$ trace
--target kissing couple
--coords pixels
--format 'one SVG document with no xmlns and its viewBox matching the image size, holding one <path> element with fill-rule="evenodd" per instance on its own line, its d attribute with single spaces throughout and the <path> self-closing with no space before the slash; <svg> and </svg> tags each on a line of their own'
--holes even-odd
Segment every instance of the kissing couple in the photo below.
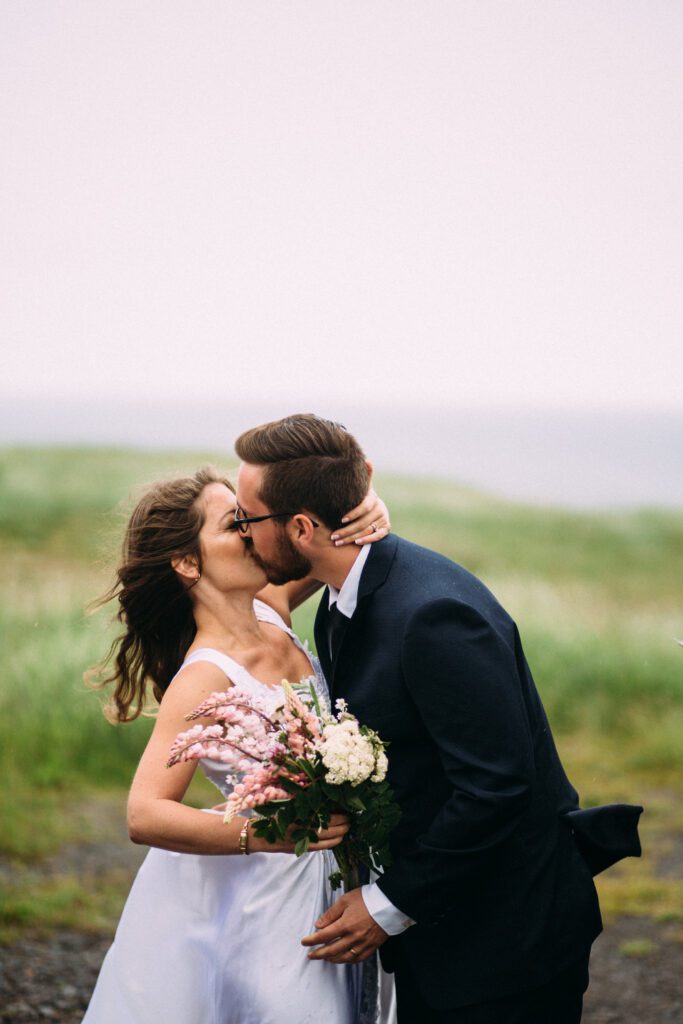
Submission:
<svg viewBox="0 0 683 1024">
<path fill-rule="evenodd" d="M 591 944 L 602 929 L 593 875 L 624 856 L 639 854 L 638 807 L 615 805 L 583 811 L 560 761 L 514 622 L 480 580 L 444 556 L 389 533 L 388 511 L 371 489 L 371 468 L 357 440 L 342 425 L 303 413 L 247 430 L 235 443 L 241 463 L 235 486 L 213 469 L 154 485 L 139 502 L 128 524 L 117 579 L 106 599 L 116 598 L 124 631 L 105 662 L 103 685 L 113 687 L 112 709 L 118 722 L 137 718 L 152 691 L 160 705 L 154 729 L 134 777 L 127 809 L 130 838 L 152 847 L 136 878 L 84 1020 L 88 1024 L 393 1024 L 576 1024 L 581 1018 Z M 388 778 L 402 813 L 391 840 L 392 862 L 380 876 L 336 898 L 328 888 L 334 848 L 349 830 L 348 818 L 336 814 L 305 856 L 296 857 L 289 838 L 271 845 L 252 831 L 248 816 L 225 823 L 217 808 L 197 809 L 182 803 L 197 762 L 165 767 L 169 748 L 189 712 L 211 694 L 235 684 L 274 708 L 282 702 L 282 677 L 311 684 L 326 708 L 342 697 L 353 714 L 388 743 Z M 291 611 L 325 585 L 315 619 L 316 659 L 291 630 Z M 226 799 L 233 785 L 220 762 L 203 759 L 201 769 Z"/>
</svg>

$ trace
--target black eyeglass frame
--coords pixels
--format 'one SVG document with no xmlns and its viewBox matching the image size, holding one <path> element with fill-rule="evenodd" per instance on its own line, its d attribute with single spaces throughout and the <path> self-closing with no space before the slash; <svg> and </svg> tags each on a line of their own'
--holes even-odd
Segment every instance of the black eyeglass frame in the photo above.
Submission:
<svg viewBox="0 0 683 1024">
<path fill-rule="evenodd" d="M 246 535 L 247 530 L 242 527 L 247 527 L 251 524 L 257 523 L 271 519 L 285 517 L 290 517 L 301 513 L 291 512 L 286 512 L 274 513 L 260 516 L 250 517 L 238 517 L 239 507 L 235 512 L 235 517 L 232 525 L 241 535 Z M 308 517 L 314 528 L 318 528 L 320 524 Z"/>
</svg>

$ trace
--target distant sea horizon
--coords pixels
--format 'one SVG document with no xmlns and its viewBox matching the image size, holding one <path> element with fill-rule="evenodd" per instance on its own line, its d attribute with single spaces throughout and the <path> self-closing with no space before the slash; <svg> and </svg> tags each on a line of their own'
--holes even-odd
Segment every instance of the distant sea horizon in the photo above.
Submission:
<svg viewBox="0 0 683 1024">
<path fill-rule="evenodd" d="M 403 406 L 371 408 L 358 404 L 320 401 L 307 403 L 323 415 L 340 420 L 356 435 L 379 473 L 396 473 L 416 477 L 442 478 L 517 501 L 582 509 L 650 507 L 683 508 L 683 412 L 643 412 L 433 408 Z M 234 464 L 233 439 L 245 428 L 305 407 L 300 401 L 245 403 L 199 401 L 34 400 L 10 398 L 0 401 L 0 446 L 88 446 L 225 452 L 225 465 Z"/>
</svg>

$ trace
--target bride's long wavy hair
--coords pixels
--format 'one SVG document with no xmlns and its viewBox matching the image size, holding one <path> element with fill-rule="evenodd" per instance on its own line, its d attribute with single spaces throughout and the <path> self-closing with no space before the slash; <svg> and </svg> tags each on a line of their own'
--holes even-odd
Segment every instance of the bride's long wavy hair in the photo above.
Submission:
<svg viewBox="0 0 683 1024">
<path fill-rule="evenodd" d="M 192 475 L 163 481 L 152 485 L 138 501 L 126 528 L 121 559 L 114 584 L 92 607 L 98 608 L 115 599 L 118 603 L 117 619 L 125 628 L 113 642 L 104 660 L 85 674 L 88 684 L 100 689 L 113 683 L 114 689 L 105 712 L 112 722 L 134 721 L 147 708 L 149 683 L 158 703 L 180 665 L 197 632 L 188 588 L 170 564 L 173 559 L 187 555 L 196 557 L 201 574 L 201 554 L 199 536 L 205 514 L 198 500 L 207 484 L 219 482 L 234 492 L 232 484 L 213 467 L 203 467 Z"/>
</svg>

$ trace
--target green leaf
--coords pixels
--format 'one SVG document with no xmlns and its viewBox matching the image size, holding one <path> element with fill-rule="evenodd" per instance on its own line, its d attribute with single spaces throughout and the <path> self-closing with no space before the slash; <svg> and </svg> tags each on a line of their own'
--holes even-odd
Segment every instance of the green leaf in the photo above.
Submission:
<svg viewBox="0 0 683 1024">
<path fill-rule="evenodd" d="M 323 780 L 319 780 L 318 784 L 323 793 L 333 805 L 339 803 L 343 800 L 343 787 L 329 783 Z"/>
<path fill-rule="evenodd" d="M 298 857 L 308 852 L 309 845 L 309 841 L 308 834 L 303 834 L 305 835 L 295 843 L 295 847 L 294 851 L 296 856 Z"/>
<path fill-rule="evenodd" d="M 309 688 L 311 695 L 313 706 L 316 714 L 319 719 L 323 718 L 317 694 L 314 686 L 312 682 L 309 682 Z"/>
<path fill-rule="evenodd" d="M 300 770 L 312 781 L 317 781 L 317 775 L 313 766 L 304 758 L 297 758 L 296 763 Z"/>
<path fill-rule="evenodd" d="M 297 795 L 294 801 L 295 810 L 298 818 L 307 818 L 310 814 L 310 809 L 308 796 L 305 790 Z"/>
<path fill-rule="evenodd" d="M 348 807 L 359 812 L 365 811 L 366 806 L 362 799 L 358 795 L 355 795 L 347 797 L 346 802 Z"/>
<path fill-rule="evenodd" d="M 311 785 L 307 791 L 308 797 L 308 803 L 311 810 L 315 812 L 319 809 L 324 799 L 324 795 L 319 784 L 316 783 Z"/>
<path fill-rule="evenodd" d="M 301 785 L 285 777 L 281 777 L 278 781 L 278 784 L 287 792 L 295 796 L 301 791 Z"/>
</svg>

